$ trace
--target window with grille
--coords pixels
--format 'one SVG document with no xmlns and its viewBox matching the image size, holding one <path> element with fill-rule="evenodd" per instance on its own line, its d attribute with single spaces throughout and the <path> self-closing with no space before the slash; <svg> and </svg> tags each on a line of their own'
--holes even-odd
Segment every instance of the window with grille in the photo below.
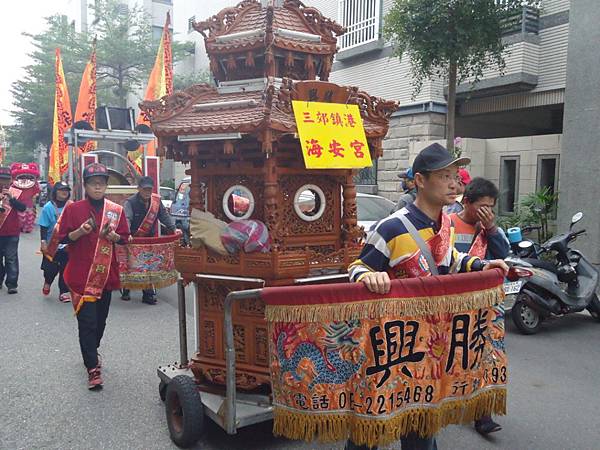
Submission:
<svg viewBox="0 0 600 450">
<path fill-rule="evenodd" d="M 377 160 L 373 160 L 373 166 L 361 169 L 358 173 L 354 178 L 354 183 L 357 185 L 377 185 Z"/>
<path fill-rule="evenodd" d="M 338 42 L 341 50 L 349 49 L 360 45 L 378 40 L 380 36 L 381 4 L 381 0 L 339 0 L 338 13 L 338 22 L 348 29 L 345 34 L 338 38 Z"/>
</svg>

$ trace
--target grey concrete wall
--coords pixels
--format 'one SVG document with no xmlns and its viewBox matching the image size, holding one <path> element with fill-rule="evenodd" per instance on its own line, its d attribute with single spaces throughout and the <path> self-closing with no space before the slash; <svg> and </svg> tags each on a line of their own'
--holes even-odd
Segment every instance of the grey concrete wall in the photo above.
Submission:
<svg viewBox="0 0 600 450">
<path fill-rule="evenodd" d="M 559 205 L 559 229 L 564 229 L 573 213 L 580 210 L 586 215 L 581 225 L 587 229 L 588 234 L 577 242 L 577 247 L 584 249 L 594 263 L 600 264 L 600 212 L 599 181 L 600 159 L 600 72 L 597 65 L 600 60 L 600 26 L 600 10 L 597 0 L 579 0 L 571 3 L 570 20 L 564 128 L 560 174 L 561 182 Z"/>
<path fill-rule="evenodd" d="M 420 141 L 429 141 L 444 138 L 446 115 L 434 113 L 419 114 L 393 117 L 390 123 L 390 128 L 387 136 L 383 143 L 383 157 L 378 160 L 378 194 L 386 197 L 393 201 L 397 201 L 401 193 L 400 181 L 397 175 L 400 171 L 409 167 L 409 146 L 411 142 Z"/>
</svg>

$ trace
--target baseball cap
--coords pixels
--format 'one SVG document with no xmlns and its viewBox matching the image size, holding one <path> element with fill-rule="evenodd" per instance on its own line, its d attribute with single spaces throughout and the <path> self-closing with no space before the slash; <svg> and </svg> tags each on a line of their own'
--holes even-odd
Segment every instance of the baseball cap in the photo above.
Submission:
<svg viewBox="0 0 600 450">
<path fill-rule="evenodd" d="M 86 166 L 83 172 L 83 179 L 86 180 L 89 178 L 96 176 L 103 176 L 108 180 L 109 176 L 107 168 L 103 164 L 97 163 L 93 163 L 87 166 Z"/>
<path fill-rule="evenodd" d="M 0 168 L 0 177 L 5 178 L 12 178 L 11 171 L 11 170 L 9 167 L 3 166 L 1 167 Z"/>
<path fill-rule="evenodd" d="M 398 175 L 399 178 L 412 180 L 413 179 L 414 179 L 412 168 L 408 168 L 407 170 L 401 171 Z"/>
<path fill-rule="evenodd" d="M 53 188 L 55 190 L 71 190 L 71 187 L 66 183 L 60 182 L 56 182 Z"/>
<path fill-rule="evenodd" d="M 151 177 L 147 176 L 143 176 L 142 178 L 141 176 L 138 182 L 138 187 L 143 188 L 153 188 L 154 186 L 154 181 Z"/>
<path fill-rule="evenodd" d="M 471 162 L 470 158 L 464 157 L 456 158 L 444 147 L 438 143 L 434 143 L 425 148 L 418 154 L 413 163 L 412 170 L 413 174 L 441 170 L 453 165 L 463 166 L 468 164 Z"/>
</svg>

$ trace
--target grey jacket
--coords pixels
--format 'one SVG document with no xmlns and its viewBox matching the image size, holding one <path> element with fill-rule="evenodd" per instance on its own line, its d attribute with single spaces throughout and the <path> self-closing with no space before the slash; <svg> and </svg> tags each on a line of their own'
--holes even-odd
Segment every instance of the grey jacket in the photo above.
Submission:
<svg viewBox="0 0 600 450">
<path fill-rule="evenodd" d="M 393 212 L 399 211 L 401 209 L 414 202 L 416 198 L 416 190 L 411 190 L 401 195 Z"/>
</svg>

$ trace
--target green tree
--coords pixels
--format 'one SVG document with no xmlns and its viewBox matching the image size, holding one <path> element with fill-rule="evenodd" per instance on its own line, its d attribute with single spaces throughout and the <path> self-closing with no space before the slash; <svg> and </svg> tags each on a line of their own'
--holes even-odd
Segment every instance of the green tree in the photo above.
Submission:
<svg viewBox="0 0 600 450">
<path fill-rule="evenodd" d="M 505 68 L 504 51 L 507 45 L 502 42 L 502 29 L 504 23 L 527 6 L 539 7 L 539 0 L 393 0 L 393 4 L 385 19 L 384 34 L 394 45 L 394 54 L 401 58 L 406 55 L 410 58 L 414 78 L 415 94 L 420 91 L 425 80 L 434 77 L 445 77 L 448 82 L 448 111 L 446 135 L 448 149 L 453 150 L 454 146 L 456 95 L 457 84 L 469 78 L 475 83 L 481 79 L 485 68 L 495 64 L 501 71 Z"/>
<path fill-rule="evenodd" d="M 211 75 L 209 70 L 204 70 L 197 72 L 195 72 L 189 75 L 175 74 L 174 77 L 174 83 L 173 81 L 175 91 L 183 90 L 188 87 L 197 84 L 204 83 L 213 84 L 214 82 Z"/>
<path fill-rule="evenodd" d="M 11 112 L 17 125 L 11 130 L 10 137 L 12 144 L 24 150 L 29 149 L 32 153 L 38 142 L 47 147 L 51 144 L 52 136 L 53 115 L 55 88 L 55 49 L 60 47 L 64 71 L 67 82 L 70 87 L 70 100 L 75 106 L 77 99 L 78 90 L 72 87 L 78 86 L 86 61 L 89 56 L 89 48 L 80 44 L 82 39 L 66 16 L 55 15 L 46 19 L 47 29 L 39 34 L 24 33 L 31 39 L 34 49 L 29 55 L 33 63 L 25 67 L 25 77 L 13 83 L 11 93 L 14 99 L 15 109 Z"/>
<path fill-rule="evenodd" d="M 116 0 L 96 0 L 92 8 L 96 18 L 92 25 L 90 34 L 96 35 L 98 40 L 97 49 L 97 77 L 99 96 L 102 92 L 102 102 L 108 104 L 115 104 L 126 107 L 128 95 L 144 88 L 147 82 L 149 74 L 155 62 L 159 40 L 153 34 L 150 17 L 143 9 L 137 6 L 129 8 Z M 173 62 L 175 63 L 193 51 L 193 44 L 172 41 Z"/>
<path fill-rule="evenodd" d="M 92 25 L 88 34 L 78 33 L 66 16 L 57 15 L 46 18 L 46 29 L 37 34 L 24 34 L 31 39 L 34 49 L 30 56 L 32 63 L 25 67 L 26 77 L 13 83 L 11 92 L 15 101 L 15 109 L 11 112 L 17 125 L 11 140 L 16 148 L 33 150 L 39 142 L 47 148 L 51 145 L 55 88 L 54 77 L 54 57 L 56 48 L 60 48 L 72 106 L 74 114 L 82 74 L 91 52 L 93 39 L 97 36 L 97 54 L 98 104 L 125 106 L 129 94 L 142 93 L 155 60 L 159 40 L 154 38 L 148 15 L 140 8 L 128 8 L 115 0 L 97 0 L 93 6 L 96 20 Z M 176 62 L 192 51 L 194 45 L 173 42 L 173 61 Z"/>
</svg>

